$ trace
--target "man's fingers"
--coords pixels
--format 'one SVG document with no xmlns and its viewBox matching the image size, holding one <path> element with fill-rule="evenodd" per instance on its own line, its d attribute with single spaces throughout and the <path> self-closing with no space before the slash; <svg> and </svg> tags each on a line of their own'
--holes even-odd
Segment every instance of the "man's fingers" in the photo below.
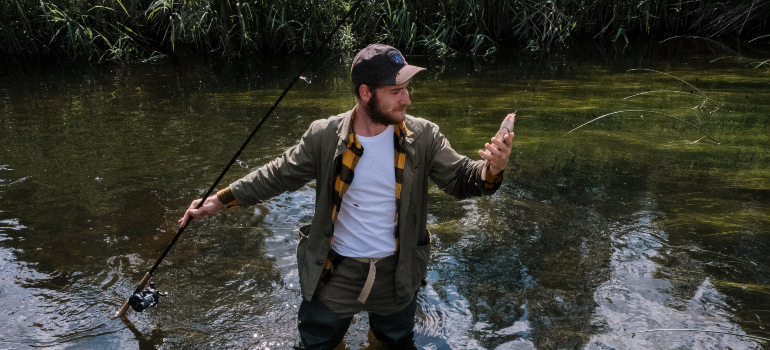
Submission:
<svg viewBox="0 0 770 350">
<path fill-rule="evenodd" d="M 499 138 L 496 137 L 492 138 L 492 142 L 499 147 L 503 148 L 503 145 L 507 148 L 511 147 L 514 134 L 512 132 L 507 134 L 506 134 Z"/>
<path fill-rule="evenodd" d="M 489 151 L 492 156 L 499 156 L 500 152 L 502 151 L 498 148 L 502 146 L 499 145 L 500 141 L 496 140 L 492 141 L 497 144 L 492 145 L 494 144 L 487 143 L 485 144 L 485 148 Z"/>
<path fill-rule="evenodd" d="M 496 157 L 490 154 L 488 154 L 484 151 L 483 150 L 479 150 L 478 153 L 481 157 L 487 160 L 491 161 L 495 159 Z"/>
<path fill-rule="evenodd" d="M 185 212 L 184 216 L 180 219 L 179 218 L 178 222 L 180 226 L 184 226 L 190 219 L 198 215 L 199 213 L 199 209 L 196 209 L 201 200 L 202 199 L 197 199 L 192 202 L 190 206 Z"/>
<path fill-rule="evenodd" d="M 515 135 L 513 132 L 504 135 L 504 140 L 506 145 L 510 147 L 511 145 L 512 147 L 512 141 Z"/>
<path fill-rule="evenodd" d="M 183 217 L 179 220 L 178 221 L 181 227 L 182 226 L 183 226 L 192 218 L 191 209 L 188 209 L 185 213 Z"/>
<path fill-rule="evenodd" d="M 180 219 L 178 221 L 181 226 L 184 226 L 187 222 L 192 220 L 195 218 L 202 218 L 217 211 L 219 209 L 224 207 L 215 196 L 211 196 L 199 208 L 197 208 L 202 199 L 194 200 L 189 207 L 185 212 L 184 216 Z"/>
<path fill-rule="evenodd" d="M 496 146 L 499 151 L 501 151 L 505 152 L 509 147 L 509 145 L 505 143 L 504 139 L 493 138 L 492 141 L 495 147 Z"/>
</svg>

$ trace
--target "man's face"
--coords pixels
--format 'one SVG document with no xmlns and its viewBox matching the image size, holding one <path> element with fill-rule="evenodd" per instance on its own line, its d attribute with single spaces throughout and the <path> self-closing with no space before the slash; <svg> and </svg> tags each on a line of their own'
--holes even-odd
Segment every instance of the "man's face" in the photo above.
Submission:
<svg viewBox="0 0 770 350">
<path fill-rule="evenodd" d="M 407 106 L 411 104 L 407 88 L 408 82 L 395 86 L 385 86 L 371 90 L 372 95 L 368 102 L 365 104 L 367 113 L 373 122 L 384 125 L 393 125 L 401 123 L 405 118 L 405 111 Z"/>
</svg>

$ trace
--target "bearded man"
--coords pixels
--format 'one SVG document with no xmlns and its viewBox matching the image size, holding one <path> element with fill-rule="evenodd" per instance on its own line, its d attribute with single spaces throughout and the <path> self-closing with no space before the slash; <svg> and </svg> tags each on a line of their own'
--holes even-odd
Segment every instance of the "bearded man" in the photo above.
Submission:
<svg viewBox="0 0 770 350">
<path fill-rule="evenodd" d="M 513 133 L 498 134 L 478 153 L 483 159 L 474 161 L 455 152 L 434 123 L 405 114 L 411 102 L 407 88 L 410 79 L 425 68 L 409 65 L 398 50 L 388 45 L 373 44 L 360 51 L 354 59 L 350 72 L 357 104 L 353 109 L 337 116 L 314 121 L 295 146 L 287 150 L 283 155 L 235 182 L 208 199 L 200 209 L 194 209 L 200 200 L 194 201 L 179 223 L 183 226 L 191 217 L 200 218 L 226 207 L 254 205 L 287 191 L 296 191 L 312 180 L 316 181 L 315 213 L 312 224 L 301 228 L 297 251 L 297 260 L 303 299 L 299 309 L 296 349 L 332 349 L 342 341 L 354 314 L 368 311 L 371 333 L 382 342 L 398 348 L 413 346 L 417 293 L 426 275 L 430 251 L 430 235 L 427 229 L 428 178 L 432 179 L 441 190 L 457 198 L 492 194 L 499 188 L 511 149 Z"/>
</svg>

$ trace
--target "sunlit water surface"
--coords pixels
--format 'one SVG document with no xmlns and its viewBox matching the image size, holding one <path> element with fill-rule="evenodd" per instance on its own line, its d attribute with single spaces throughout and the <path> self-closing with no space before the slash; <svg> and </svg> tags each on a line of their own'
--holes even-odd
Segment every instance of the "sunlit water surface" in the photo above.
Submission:
<svg viewBox="0 0 770 350">
<path fill-rule="evenodd" d="M 492 60 L 461 58 L 442 60 L 408 56 L 409 61 L 429 68 L 412 82 L 410 113 L 436 122 L 458 152 L 471 156 L 489 140 L 506 114 L 517 109 L 516 144 L 502 188 L 494 196 L 458 201 L 432 187 L 429 217 L 433 252 L 426 285 L 419 293 L 417 348 L 435 349 L 761 349 L 770 343 L 756 337 L 770 337 L 769 145 L 770 79 L 767 65 L 757 67 L 750 58 L 725 58 L 704 45 L 656 44 L 630 49 L 584 49 L 562 55 L 499 54 Z M 296 313 L 301 300 L 295 255 L 298 226 L 311 222 L 315 197 L 313 184 L 248 209 L 238 208 L 191 225 L 153 277 L 159 289 L 170 294 L 144 313 L 128 312 L 128 322 L 109 320 L 177 232 L 176 220 L 191 200 L 202 195 L 307 57 L 224 63 L 153 64 L 72 69 L 39 68 L 0 79 L 0 348 L 241 349 L 287 349 L 296 336 Z M 320 58 L 305 74 L 312 83 L 298 83 L 223 180 L 226 184 L 259 167 L 295 143 L 312 120 L 344 112 L 354 105 L 348 84 L 350 57 Z M 368 338 L 366 314 L 356 315 L 343 347 L 351 349 L 380 349 Z M 625 110 L 639 110 L 605 117 L 567 134 L 570 130 L 605 114 Z"/>
</svg>

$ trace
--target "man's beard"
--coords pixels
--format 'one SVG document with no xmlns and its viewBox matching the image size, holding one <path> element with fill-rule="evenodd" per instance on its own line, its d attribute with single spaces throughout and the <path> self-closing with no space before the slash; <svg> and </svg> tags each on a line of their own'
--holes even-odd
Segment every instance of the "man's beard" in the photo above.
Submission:
<svg viewBox="0 0 770 350">
<path fill-rule="evenodd" d="M 396 125 L 402 121 L 393 116 L 393 115 L 383 111 L 379 107 L 379 101 L 376 93 L 372 92 L 372 96 L 365 106 L 367 114 L 372 121 L 378 124 L 385 125 Z"/>
</svg>

